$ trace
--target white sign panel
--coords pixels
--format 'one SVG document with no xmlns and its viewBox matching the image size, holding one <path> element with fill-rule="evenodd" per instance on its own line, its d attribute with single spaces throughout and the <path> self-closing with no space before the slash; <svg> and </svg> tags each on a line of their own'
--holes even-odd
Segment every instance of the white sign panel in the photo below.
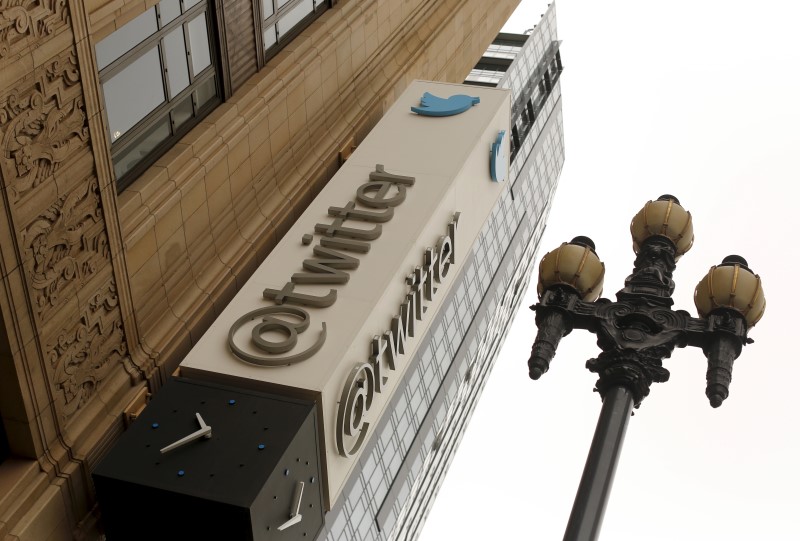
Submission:
<svg viewBox="0 0 800 541">
<path fill-rule="evenodd" d="M 475 240 L 507 184 L 493 181 L 493 145 L 502 140 L 506 161 L 508 137 L 498 139 L 499 132 L 509 133 L 510 95 L 506 90 L 417 81 L 413 82 L 274 249 L 181 364 L 182 375 L 314 399 L 320 411 L 328 506 L 332 505 L 356 465 L 364 445 L 385 410 L 419 344 Z"/>
</svg>

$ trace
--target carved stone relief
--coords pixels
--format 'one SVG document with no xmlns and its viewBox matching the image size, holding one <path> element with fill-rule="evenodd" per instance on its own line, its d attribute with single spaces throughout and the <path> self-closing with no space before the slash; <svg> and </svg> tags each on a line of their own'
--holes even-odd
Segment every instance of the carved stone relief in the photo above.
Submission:
<svg viewBox="0 0 800 541">
<path fill-rule="evenodd" d="M 127 348 L 118 307 L 118 298 L 115 281 L 111 280 L 97 292 L 84 309 L 78 321 L 46 345 L 46 361 L 51 371 L 57 409 L 63 421 L 67 420 L 92 397 L 105 377 L 113 370 L 127 361 Z"/>
<path fill-rule="evenodd" d="M 12 203 L 16 202 L 31 190 L 49 178 L 67 158 L 83 146 L 88 146 L 89 132 L 81 86 L 76 54 L 74 50 L 68 50 L 52 60 L 45 67 L 35 70 L 33 79 L 27 79 L 22 85 L 12 89 L 0 100 L 0 171 Z"/>
<path fill-rule="evenodd" d="M 53 33 L 61 26 L 69 23 L 69 13 L 67 7 L 67 0 L 0 0 L 0 58 L 6 57 L 21 42 L 29 38 L 40 40 Z"/>
<path fill-rule="evenodd" d="M 75 45 L 39 65 L 20 81 L 0 83 L 0 177 L 15 226 L 20 258 L 24 270 L 31 310 L 39 336 L 53 399 L 61 422 L 69 421 L 94 396 L 104 380 L 121 367 L 130 373 L 134 372 L 125 338 L 116 282 L 111 267 L 111 255 L 98 180 L 86 162 L 91 153 L 89 130 Z M 49 34 L 61 32 L 61 22 L 69 23 L 66 0 L 0 0 L 0 46 L 13 54 L 27 45 L 26 35 L 38 46 Z"/>
<path fill-rule="evenodd" d="M 110 263 L 108 241 L 102 214 L 97 180 L 92 177 L 55 201 L 29 225 L 21 231 L 21 241 L 24 252 L 26 273 L 31 291 L 32 305 L 39 321 L 44 321 L 52 309 L 57 306 L 62 295 L 81 286 L 103 266 Z"/>
</svg>

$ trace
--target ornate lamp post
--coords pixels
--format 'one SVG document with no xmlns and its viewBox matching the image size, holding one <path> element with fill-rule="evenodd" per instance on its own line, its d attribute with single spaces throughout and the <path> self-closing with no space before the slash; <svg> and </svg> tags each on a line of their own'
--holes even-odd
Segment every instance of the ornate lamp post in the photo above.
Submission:
<svg viewBox="0 0 800 541">
<path fill-rule="evenodd" d="M 672 195 L 666 195 L 647 203 L 632 220 L 631 231 L 636 257 L 632 274 L 626 278 L 624 288 L 617 293 L 617 303 L 601 297 L 604 268 L 589 237 L 578 237 L 545 255 L 540 264 L 538 285 L 539 303 L 531 307 L 536 313 L 537 334 L 528 363 L 530 377 L 535 380 L 547 371 L 560 339 L 576 327 L 596 334 L 601 354 L 586 363 L 587 368 L 599 376 L 595 389 L 603 399 L 601 413 L 564 537 L 564 541 L 588 541 L 597 539 L 628 421 L 634 407 L 638 408 L 653 382 L 667 382 L 670 373 L 661 365 L 676 347 L 694 346 L 702 348 L 708 362 L 706 394 L 712 407 L 719 407 L 728 395 L 733 363 L 746 343 L 753 343 L 746 333 L 763 315 L 765 304 L 760 278 L 751 271 L 741 256 L 728 256 L 702 279 L 695 290 L 695 303 L 700 317 L 693 317 L 684 310 L 672 310 L 674 285 L 672 278 L 677 259 L 691 248 L 693 237 L 691 216 Z"/>
</svg>

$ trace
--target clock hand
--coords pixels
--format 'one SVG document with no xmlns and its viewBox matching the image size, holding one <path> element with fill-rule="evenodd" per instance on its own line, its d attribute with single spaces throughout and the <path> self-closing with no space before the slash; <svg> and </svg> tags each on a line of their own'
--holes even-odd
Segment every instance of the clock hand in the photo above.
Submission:
<svg viewBox="0 0 800 541">
<path fill-rule="evenodd" d="M 292 511 L 290 511 L 290 518 L 284 523 L 276 528 L 280 531 L 300 522 L 303 516 L 299 513 L 301 504 L 304 486 L 304 482 L 298 482 L 295 488 L 294 499 L 292 506 Z"/>
<path fill-rule="evenodd" d="M 160 452 L 163 454 L 174 449 L 193 441 L 202 437 L 211 438 L 211 427 L 207 425 L 205 427 L 188 435 L 169 445 L 161 449 Z"/>
<path fill-rule="evenodd" d="M 304 486 L 304 482 L 299 482 L 295 489 L 294 500 L 294 512 L 289 516 L 294 516 L 299 515 L 300 508 L 303 492 Z"/>
<path fill-rule="evenodd" d="M 196 416 L 201 428 L 206 428 L 204 427 L 208 426 L 204 421 L 199 413 L 196 412 Z"/>
<path fill-rule="evenodd" d="M 298 514 L 297 514 L 281 525 L 276 528 L 280 531 L 282 531 L 291 526 L 300 522 L 302 518 L 302 515 Z"/>
</svg>

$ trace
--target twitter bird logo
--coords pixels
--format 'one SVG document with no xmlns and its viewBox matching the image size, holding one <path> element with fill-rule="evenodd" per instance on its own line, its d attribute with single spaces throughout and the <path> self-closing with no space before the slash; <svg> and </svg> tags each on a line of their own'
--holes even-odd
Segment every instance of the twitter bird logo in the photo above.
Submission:
<svg viewBox="0 0 800 541">
<path fill-rule="evenodd" d="M 411 107 L 411 111 L 420 115 L 437 117 L 457 115 L 469 109 L 480 102 L 480 98 L 461 94 L 451 96 L 447 98 L 441 98 L 431 94 L 426 91 L 420 101 L 420 107 Z"/>
<path fill-rule="evenodd" d="M 506 180 L 508 169 L 505 147 L 503 144 L 503 140 L 506 133 L 504 129 L 498 133 L 494 142 L 492 143 L 490 155 L 490 175 L 493 182 L 502 182 Z"/>
</svg>

